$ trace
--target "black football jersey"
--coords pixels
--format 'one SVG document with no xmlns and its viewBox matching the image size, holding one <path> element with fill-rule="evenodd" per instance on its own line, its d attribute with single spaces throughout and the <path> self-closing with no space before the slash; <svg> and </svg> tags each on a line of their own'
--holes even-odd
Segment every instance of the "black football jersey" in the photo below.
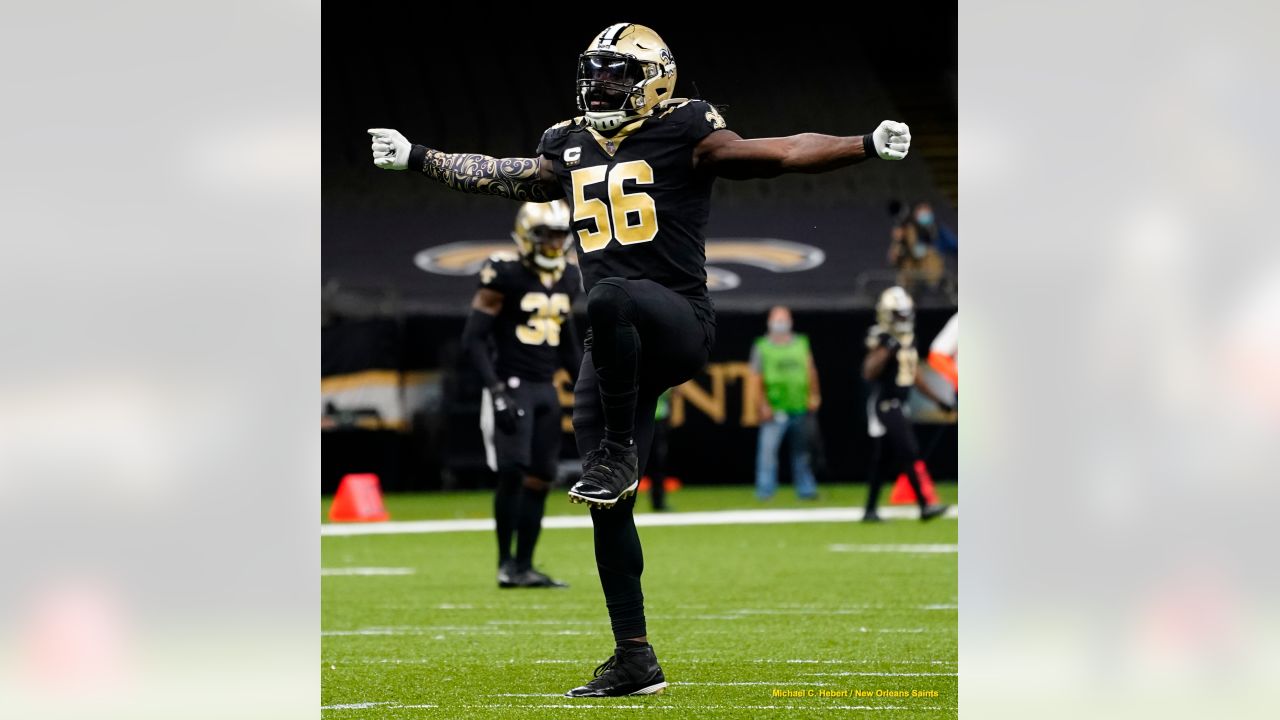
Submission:
<svg viewBox="0 0 1280 720">
<path fill-rule="evenodd" d="M 577 267 L 570 263 L 557 279 L 553 273 L 529 267 L 514 253 L 493 255 L 480 270 L 480 286 L 502 293 L 504 297 L 502 308 L 495 320 L 493 335 L 497 355 L 495 369 L 500 378 L 518 377 L 527 381 L 546 382 L 551 380 L 561 361 L 559 351 L 563 323 L 573 323 L 571 311 L 573 301 L 581 289 L 581 277 Z"/>
<path fill-rule="evenodd" d="M 918 353 L 914 345 L 914 335 L 898 337 L 900 345 L 896 353 L 891 353 L 879 377 L 871 381 L 877 400 L 889 400 L 894 399 L 905 401 L 915 383 L 918 364 Z M 870 328 L 867 339 L 868 352 L 882 345 L 888 333 L 883 327 L 876 325 Z"/>
<path fill-rule="evenodd" d="M 578 256 L 587 292 L 602 278 L 649 279 L 686 296 L 706 297 L 705 244 L 704 230 L 708 219 L 713 174 L 694 171 L 692 160 L 694 146 L 710 133 L 726 125 L 714 106 L 702 100 L 673 101 L 647 117 L 632 122 L 606 138 L 579 118 L 555 125 L 545 132 L 536 152 L 549 161 L 571 207 Z"/>
</svg>

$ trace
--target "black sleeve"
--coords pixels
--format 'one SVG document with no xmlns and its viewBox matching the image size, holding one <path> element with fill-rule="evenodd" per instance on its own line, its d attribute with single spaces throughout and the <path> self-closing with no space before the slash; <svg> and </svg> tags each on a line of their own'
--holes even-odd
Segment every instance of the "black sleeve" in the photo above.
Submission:
<svg viewBox="0 0 1280 720">
<path fill-rule="evenodd" d="M 678 110 L 685 113 L 684 121 L 684 133 L 690 142 L 695 144 L 716 130 L 727 128 L 727 123 L 714 105 L 702 100 L 690 100 L 687 105 Z"/>
<path fill-rule="evenodd" d="M 462 337 L 463 350 L 478 371 L 486 387 L 491 387 L 499 383 L 489 348 L 489 340 L 495 320 L 495 316 L 472 308 L 465 324 Z"/>
<path fill-rule="evenodd" d="M 551 127 L 544 131 L 535 150 L 535 157 L 547 156 L 550 157 L 556 155 L 560 149 L 560 144 L 558 141 L 562 134 L 561 129 L 566 123 L 562 123 Z"/>
</svg>

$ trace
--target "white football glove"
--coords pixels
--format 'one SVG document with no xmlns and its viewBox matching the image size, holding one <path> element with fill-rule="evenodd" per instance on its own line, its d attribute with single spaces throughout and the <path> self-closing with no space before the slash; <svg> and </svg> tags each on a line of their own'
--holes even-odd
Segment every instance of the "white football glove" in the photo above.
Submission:
<svg viewBox="0 0 1280 720">
<path fill-rule="evenodd" d="M 881 123 L 872 134 L 874 148 L 879 157 L 886 160 L 900 160 L 906 157 L 908 152 L 911 138 L 908 126 L 904 123 L 887 120 Z"/>
<path fill-rule="evenodd" d="M 372 137 L 372 148 L 373 162 L 377 167 L 387 170 L 406 170 L 411 148 L 409 141 L 399 132 L 393 129 L 374 128 L 367 131 Z"/>
</svg>

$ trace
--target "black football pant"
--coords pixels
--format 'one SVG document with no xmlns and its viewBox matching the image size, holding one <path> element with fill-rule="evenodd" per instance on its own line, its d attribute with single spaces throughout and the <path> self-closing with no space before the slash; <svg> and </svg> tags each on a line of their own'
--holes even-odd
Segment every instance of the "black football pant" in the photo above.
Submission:
<svg viewBox="0 0 1280 720">
<path fill-rule="evenodd" d="M 715 336 L 714 312 L 708 298 L 688 298 L 649 280 L 603 279 L 588 294 L 588 313 L 591 323 L 575 394 L 573 421 L 578 450 L 582 456 L 598 447 L 605 434 L 607 413 L 610 430 L 628 432 L 637 446 L 640 474 L 644 473 L 653 436 L 656 400 L 664 390 L 687 381 L 704 368 Z M 592 509 L 596 562 L 615 637 L 617 641 L 646 635 L 641 582 L 643 555 L 633 516 L 635 495 L 608 509 Z"/>
<path fill-rule="evenodd" d="M 525 413 L 517 419 L 515 428 L 509 433 L 496 426 L 489 388 L 482 391 L 480 423 L 488 467 L 497 474 L 497 486 L 494 498 L 494 512 L 499 566 L 514 560 L 517 572 L 532 568 L 532 558 L 540 535 L 547 494 L 546 487 L 527 484 L 524 477 L 531 476 L 548 484 L 555 481 L 563 431 L 561 427 L 562 409 L 554 383 L 507 378 L 505 382 L 511 399 Z"/>
<path fill-rule="evenodd" d="M 916 495 L 918 505 L 923 509 L 927 505 L 915 464 L 921 457 L 918 443 L 912 425 L 903 413 L 899 404 L 886 402 L 877 408 L 877 418 L 885 428 L 885 435 L 874 439 L 869 476 L 869 491 L 865 510 L 868 515 L 876 512 L 882 486 L 886 479 L 895 479 L 904 473 Z"/>
</svg>

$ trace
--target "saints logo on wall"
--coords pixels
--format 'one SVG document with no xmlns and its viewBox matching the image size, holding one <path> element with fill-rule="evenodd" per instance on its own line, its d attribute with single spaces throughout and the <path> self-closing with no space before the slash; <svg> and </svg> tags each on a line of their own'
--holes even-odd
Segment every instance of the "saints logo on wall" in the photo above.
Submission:
<svg viewBox="0 0 1280 720">
<path fill-rule="evenodd" d="M 706 248 L 708 288 L 713 291 L 727 291 L 739 287 L 742 283 L 740 275 L 720 266 L 734 264 L 754 267 L 777 273 L 789 273 L 810 270 L 823 264 L 826 256 L 821 249 L 810 245 L 772 238 L 719 238 L 707 240 Z M 414 258 L 415 265 L 425 271 L 438 274 L 465 276 L 479 272 L 485 261 L 493 254 L 510 250 L 510 240 L 454 242 L 422 250 Z"/>
</svg>

